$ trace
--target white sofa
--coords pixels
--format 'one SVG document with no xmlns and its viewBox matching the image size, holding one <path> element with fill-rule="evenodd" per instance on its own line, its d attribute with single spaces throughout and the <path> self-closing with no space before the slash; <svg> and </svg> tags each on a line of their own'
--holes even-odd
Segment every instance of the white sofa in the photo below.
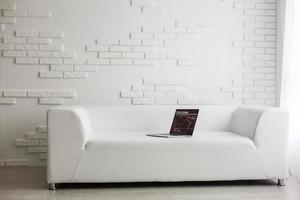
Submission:
<svg viewBox="0 0 300 200">
<path fill-rule="evenodd" d="M 193 181 L 235 180 L 278 179 L 280 184 L 288 177 L 287 158 L 287 131 L 288 117 L 287 113 L 277 108 L 256 107 L 217 106 L 85 106 L 62 106 L 53 108 L 48 111 L 49 144 L 48 167 L 48 181 L 53 190 L 56 183 L 91 182 L 118 182 Z M 146 136 L 147 133 L 156 133 L 169 132 L 170 127 L 176 108 L 199 108 L 199 114 L 193 137 L 189 138 L 159 138 Z"/>
</svg>

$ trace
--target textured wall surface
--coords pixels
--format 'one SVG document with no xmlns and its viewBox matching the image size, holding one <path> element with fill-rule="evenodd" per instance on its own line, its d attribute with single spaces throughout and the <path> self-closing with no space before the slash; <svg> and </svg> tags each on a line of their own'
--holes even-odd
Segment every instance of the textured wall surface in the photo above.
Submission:
<svg viewBox="0 0 300 200">
<path fill-rule="evenodd" d="M 52 105 L 71 104 L 118 104 L 146 105 L 153 104 L 178 104 L 182 105 L 221 104 L 276 105 L 276 0 L 112 0 L 89 0 L 83 1 L 75 0 L 0 0 L 0 49 L 1 53 L 0 62 L 0 166 L 25 165 L 35 165 L 44 164 L 47 157 L 47 141 L 46 112 Z"/>
</svg>

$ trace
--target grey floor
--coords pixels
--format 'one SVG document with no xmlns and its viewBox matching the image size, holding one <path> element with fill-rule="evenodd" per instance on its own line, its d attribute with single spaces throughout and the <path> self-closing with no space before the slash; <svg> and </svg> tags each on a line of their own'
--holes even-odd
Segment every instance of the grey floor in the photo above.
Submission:
<svg viewBox="0 0 300 200">
<path fill-rule="evenodd" d="M 128 184 L 70 184 L 60 185 L 58 190 L 54 191 L 48 191 L 46 181 L 46 169 L 43 167 L 12 167 L 10 168 L 0 168 L 0 200 L 78 200 L 86 199 L 115 200 L 171 200 L 200 200 L 198 199 L 213 200 L 217 199 L 226 200 L 266 200 L 270 199 L 275 200 L 300 200 L 300 182 L 291 176 L 284 187 L 276 186 L 276 181 L 250 181 L 213 182 L 173 183 L 156 184 L 154 183 L 149 184 L 144 183 Z"/>
</svg>

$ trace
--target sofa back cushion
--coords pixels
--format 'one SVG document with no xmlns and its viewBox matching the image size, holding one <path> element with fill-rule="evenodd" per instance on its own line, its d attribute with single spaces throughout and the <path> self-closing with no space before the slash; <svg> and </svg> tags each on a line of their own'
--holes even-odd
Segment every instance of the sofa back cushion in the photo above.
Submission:
<svg viewBox="0 0 300 200">
<path fill-rule="evenodd" d="M 253 138 L 256 131 L 257 124 L 261 115 L 266 109 L 266 108 L 259 107 L 261 108 L 255 108 L 251 107 L 251 108 L 244 107 L 240 107 L 233 113 L 232 120 L 232 132 L 236 133 L 240 135 L 248 137 L 252 139 Z"/>
<path fill-rule="evenodd" d="M 153 106 L 98 106 L 84 107 L 87 111 L 89 115 L 93 130 L 99 131 L 103 130 L 110 131 L 160 131 L 168 133 L 170 129 L 171 125 L 176 109 L 183 108 L 188 109 L 199 108 L 199 113 L 195 129 L 195 131 L 204 130 L 225 131 L 229 131 L 231 128 L 231 121 L 232 115 L 236 108 L 235 106 L 207 106 L 209 105 L 201 106 Z"/>
</svg>

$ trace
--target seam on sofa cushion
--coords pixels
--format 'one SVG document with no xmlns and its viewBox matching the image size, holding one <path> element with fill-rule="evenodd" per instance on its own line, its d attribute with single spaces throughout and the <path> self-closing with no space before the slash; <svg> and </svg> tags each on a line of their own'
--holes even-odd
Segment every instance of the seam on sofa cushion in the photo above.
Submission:
<svg viewBox="0 0 300 200">
<path fill-rule="evenodd" d="M 78 160 L 75 168 L 71 179 L 71 182 L 73 182 L 75 175 L 76 175 L 79 168 L 80 163 L 82 159 L 83 155 L 85 151 L 84 148 L 80 154 L 80 156 Z"/>
<path fill-rule="evenodd" d="M 268 177 L 263 163 L 262 161 L 262 157 L 261 156 L 258 148 L 256 148 L 257 150 L 258 159 L 259 159 L 262 171 L 263 171 L 265 178 L 267 178 Z"/>
</svg>

